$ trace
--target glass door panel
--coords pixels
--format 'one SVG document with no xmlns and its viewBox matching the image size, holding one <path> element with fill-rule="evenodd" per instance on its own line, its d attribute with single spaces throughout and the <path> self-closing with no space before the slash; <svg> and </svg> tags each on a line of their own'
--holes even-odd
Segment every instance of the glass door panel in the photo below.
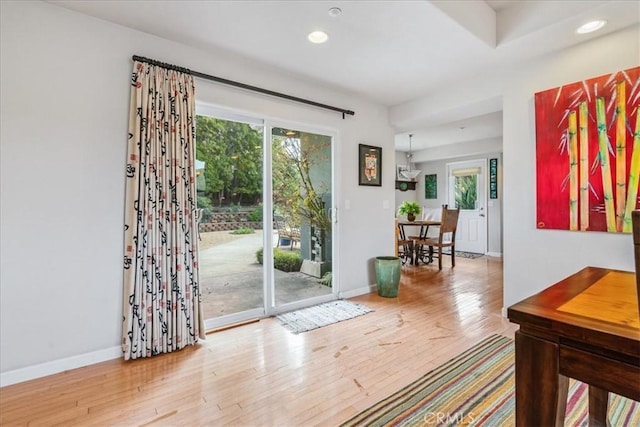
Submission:
<svg viewBox="0 0 640 427">
<path fill-rule="evenodd" d="M 332 257 L 333 225 L 331 220 L 333 183 L 332 178 L 332 137 L 325 135 L 278 127 L 274 127 L 271 131 L 273 239 L 274 252 L 273 289 L 273 306 L 298 305 L 302 301 L 317 301 L 331 299 L 333 294 L 332 267 Z"/>
<path fill-rule="evenodd" d="M 198 196 L 199 238 L 199 274 L 206 328 L 211 328 L 264 315 L 264 270 L 258 255 L 263 246 L 262 202 L 263 198 L 263 141 L 264 127 L 261 122 L 247 123 L 205 115 L 201 112 L 196 118 L 196 184 Z"/>
</svg>

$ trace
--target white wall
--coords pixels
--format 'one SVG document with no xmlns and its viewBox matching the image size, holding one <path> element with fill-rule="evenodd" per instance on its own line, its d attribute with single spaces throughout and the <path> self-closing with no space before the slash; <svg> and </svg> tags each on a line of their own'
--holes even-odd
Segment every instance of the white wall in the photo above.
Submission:
<svg viewBox="0 0 640 427">
<path fill-rule="evenodd" d="M 486 196 L 487 200 L 486 214 L 487 222 L 487 249 L 488 253 L 494 256 L 498 256 L 502 254 L 502 198 L 501 175 L 503 167 L 500 152 L 493 153 L 484 153 L 480 155 L 458 156 L 428 162 L 424 162 L 417 164 L 417 168 L 421 170 L 416 191 L 416 201 L 422 206 L 429 208 L 440 208 L 444 204 L 449 203 L 447 192 L 447 164 L 453 162 L 480 159 L 487 159 L 487 169 L 488 167 L 488 159 L 493 158 L 498 158 L 498 199 L 489 199 L 488 188 Z M 424 174 L 437 174 L 437 199 L 425 199 Z M 457 153 L 457 147 L 451 151 Z"/>
<path fill-rule="evenodd" d="M 640 65 L 640 27 L 636 25 L 623 31 L 588 42 L 543 58 L 512 74 L 505 83 L 503 120 L 504 206 L 504 306 L 507 307 L 588 265 L 634 271 L 632 240 L 630 234 L 612 234 L 601 232 L 575 232 L 552 230 L 539 230 L 535 228 L 535 196 L 536 192 L 535 171 L 535 138 L 534 93 L 547 89 L 620 70 Z"/>
<path fill-rule="evenodd" d="M 409 190 L 403 191 L 399 190 L 395 190 L 395 210 L 396 214 L 400 205 L 405 201 L 418 201 L 418 196 L 416 190 Z M 403 151 L 395 151 L 395 161 L 396 165 L 407 165 L 407 153 Z M 417 168 L 417 166 L 412 163 L 412 168 Z M 419 180 L 421 175 L 415 180 Z"/>
<path fill-rule="evenodd" d="M 395 165 L 392 130 L 388 125 L 388 109 L 353 96 L 299 81 L 279 71 L 251 64 L 225 53 L 211 55 L 195 49 L 72 12 L 44 2 L 1 2 L 1 143 L 1 236 L 0 291 L 1 335 L 0 366 L 2 385 L 118 356 L 122 313 L 122 240 L 125 161 L 130 79 L 133 53 L 239 81 L 354 110 L 356 115 L 343 120 L 340 114 L 197 80 L 197 99 L 247 113 L 283 119 L 337 131 L 337 200 L 340 240 L 335 262 L 343 296 L 366 292 L 374 281 L 372 263 L 374 256 L 393 253 L 393 212 Z M 383 187 L 361 187 L 357 185 L 357 151 L 359 142 L 383 147 Z M 348 199 L 350 210 L 340 209 Z"/>
</svg>

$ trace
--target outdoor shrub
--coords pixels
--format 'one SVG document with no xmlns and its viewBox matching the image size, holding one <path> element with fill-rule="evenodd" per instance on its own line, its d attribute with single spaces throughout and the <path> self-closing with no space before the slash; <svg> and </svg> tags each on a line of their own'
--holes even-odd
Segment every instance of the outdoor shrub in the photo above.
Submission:
<svg viewBox="0 0 640 427">
<path fill-rule="evenodd" d="M 247 227 L 241 227 L 241 228 L 231 231 L 230 234 L 238 235 L 245 234 L 251 234 L 255 233 L 255 230 L 251 228 Z"/>
<path fill-rule="evenodd" d="M 258 222 L 262 221 L 263 215 L 263 211 L 261 206 L 254 208 L 248 215 L 248 220 L 252 222 Z"/>
<path fill-rule="evenodd" d="M 295 272 L 300 270 L 303 260 L 300 255 L 299 251 L 284 251 L 274 248 L 274 267 L 279 270 L 286 272 Z M 263 264 L 263 250 L 261 247 L 256 253 L 256 257 L 259 264 Z"/>
<path fill-rule="evenodd" d="M 209 222 L 210 218 L 213 211 L 213 203 L 209 197 L 201 195 L 197 196 L 197 207 L 203 209 L 202 222 Z"/>
<path fill-rule="evenodd" d="M 204 223 L 209 222 L 212 216 L 213 211 L 209 208 L 204 208 L 203 211 L 202 222 Z"/>
<path fill-rule="evenodd" d="M 326 286 L 331 286 L 332 280 L 332 272 L 330 271 L 326 273 L 325 273 L 323 277 L 321 278 L 320 283 Z"/>
<path fill-rule="evenodd" d="M 289 272 L 299 271 L 301 267 L 303 260 L 298 252 L 290 251 L 284 251 L 276 250 L 274 254 L 274 267 L 282 271 Z"/>
<path fill-rule="evenodd" d="M 207 208 L 212 209 L 213 207 L 213 203 L 209 197 L 202 195 L 198 195 L 197 198 L 197 207 L 200 208 L 206 209 Z"/>
</svg>

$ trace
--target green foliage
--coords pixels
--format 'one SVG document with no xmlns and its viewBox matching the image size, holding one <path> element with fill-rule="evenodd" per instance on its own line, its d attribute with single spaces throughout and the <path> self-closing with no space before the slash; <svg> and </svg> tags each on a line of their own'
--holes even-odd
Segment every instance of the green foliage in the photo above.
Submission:
<svg viewBox="0 0 640 427">
<path fill-rule="evenodd" d="M 239 204 L 243 201 L 253 202 L 262 196 L 262 136 L 260 130 L 254 129 L 251 125 L 203 116 L 196 116 L 196 158 L 205 162 L 204 177 L 206 182 L 205 195 L 213 199 L 217 199 L 220 205 L 225 201 L 231 201 Z"/>
<path fill-rule="evenodd" d="M 262 129 L 251 125 L 203 116 L 196 116 L 196 158 L 205 163 L 198 189 L 204 188 L 204 195 L 213 202 L 217 209 L 233 212 L 239 211 L 241 205 L 258 204 L 262 196 Z M 309 133 L 298 133 L 294 136 L 289 136 L 285 129 L 275 128 L 272 137 L 272 170 L 275 213 L 288 217 L 293 225 L 299 228 L 305 218 L 313 226 L 329 231 L 331 225 L 326 204 L 331 194 L 331 137 Z M 262 221 L 262 210 L 258 207 L 247 216 L 248 221 Z"/>
<path fill-rule="evenodd" d="M 262 221 L 263 217 L 263 211 L 262 206 L 258 206 L 253 209 L 248 215 L 248 221 L 254 222 L 258 222 Z"/>
<path fill-rule="evenodd" d="M 330 158 L 331 150 L 331 143 L 330 138 L 312 134 L 304 134 L 300 138 L 273 136 L 272 141 L 274 199 L 280 215 L 289 217 L 295 225 L 300 224 L 300 219 L 304 218 L 312 225 L 325 230 L 331 230 L 331 222 L 322 196 L 329 195 L 331 184 L 331 172 L 325 166 Z"/>
<path fill-rule="evenodd" d="M 202 195 L 197 196 L 197 207 L 203 209 L 203 213 L 202 222 L 208 222 L 210 218 L 213 211 L 213 203 L 210 198 Z"/>
<path fill-rule="evenodd" d="M 421 213 L 421 208 L 417 202 L 411 201 L 405 201 L 399 206 L 398 210 L 398 214 L 401 215 L 407 215 L 411 214 L 416 215 Z"/>
<path fill-rule="evenodd" d="M 228 207 L 226 209 L 227 212 L 236 213 L 240 212 L 241 205 L 238 203 L 239 204 L 230 203 Z"/>
<path fill-rule="evenodd" d="M 250 234 L 254 234 L 255 232 L 255 230 L 251 228 L 247 227 L 241 227 L 241 228 L 231 231 L 230 234 L 239 235 Z"/>
<path fill-rule="evenodd" d="M 197 200 L 197 206 L 198 208 L 209 209 L 213 209 L 213 203 L 210 198 L 202 195 L 198 195 Z"/>
<path fill-rule="evenodd" d="M 464 176 L 457 176 L 455 182 L 455 196 L 456 206 L 461 209 L 472 210 L 476 208 L 477 192 L 477 175 L 468 175 Z"/>
<path fill-rule="evenodd" d="M 332 272 L 328 271 L 330 272 L 325 273 L 320 282 L 322 284 L 330 287 L 332 283 Z"/>
<path fill-rule="evenodd" d="M 300 270 L 303 260 L 299 252 L 300 251 L 284 251 L 274 248 L 274 267 L 279 270 L 286 272 L 296 272 Z M 263 265 L 263 248 L 260 248 L 256 253 L 256 257 L 259 264 Z"/>
<path fill-rule="evenodd" d="M 303 260 L 298 252 L 288 251 L 284 251 L 276 250 L 274 257 L 274 267 L 282 271 L 289 272 L 296 272 L 300 270 Z"/>
<path fill-rule="evenodd" d="M 293 162 L 287 154 L 282 137 L 273 137 L 272 144 L 272 169 L 273 195 L 274 205 L 277 206 L 277 214 L 293 217 L 292 221 L 298 225 L 300 220 L 296 217 L 296 211 L 295 207 L 300 203 L 299 188 L 299 178 L 297 170 Z"/>
</svg>

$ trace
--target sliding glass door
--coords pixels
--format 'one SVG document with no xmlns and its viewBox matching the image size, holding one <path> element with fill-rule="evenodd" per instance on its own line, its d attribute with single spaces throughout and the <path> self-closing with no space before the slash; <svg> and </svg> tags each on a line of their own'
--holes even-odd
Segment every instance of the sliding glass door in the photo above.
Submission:
<svg viewBox="0 0 640 427">
<path fill-rule="evenodd" d="M 276 233 L 275 239 L 273 281 L 274 285 L 271 307 L 274 311 L 281 311 L 282 307 L 307 305 L 314 302 L 332 299 L 334 294 L 332 266 L 333 254 L 333 208 L 332 136 L 281 127 L 272 127 L 271 132 L 272 198 L 273 228 Z"/>
<path fill-rule="evenodd" d="M 199 267 L 203 309 L 207 329 L 252 318 L 261 317 L 264 313 L 264 266 L 257 261 L 256 255 L 263 245 L 263 201 L 264 125 L 262 121 L 234 115 L 225 116 L 217 111 L 211 112 L 205 109 L 196 116 L 196 184 L 198 195 L 197 201 L 199 224 Z"/>
<path fill-rule="evenodd" d="M 198 197 L 200 282 L 206 328 L 210 329 L 261 317 L 335 298 L 332 270 L 334 232 L 333 220 L 333 136 L 277 126 L 273 126 L 261 119 L 241 116 L 205 106 L 199 106 L 196 125 L 196 168 Z"/>
</svg>

